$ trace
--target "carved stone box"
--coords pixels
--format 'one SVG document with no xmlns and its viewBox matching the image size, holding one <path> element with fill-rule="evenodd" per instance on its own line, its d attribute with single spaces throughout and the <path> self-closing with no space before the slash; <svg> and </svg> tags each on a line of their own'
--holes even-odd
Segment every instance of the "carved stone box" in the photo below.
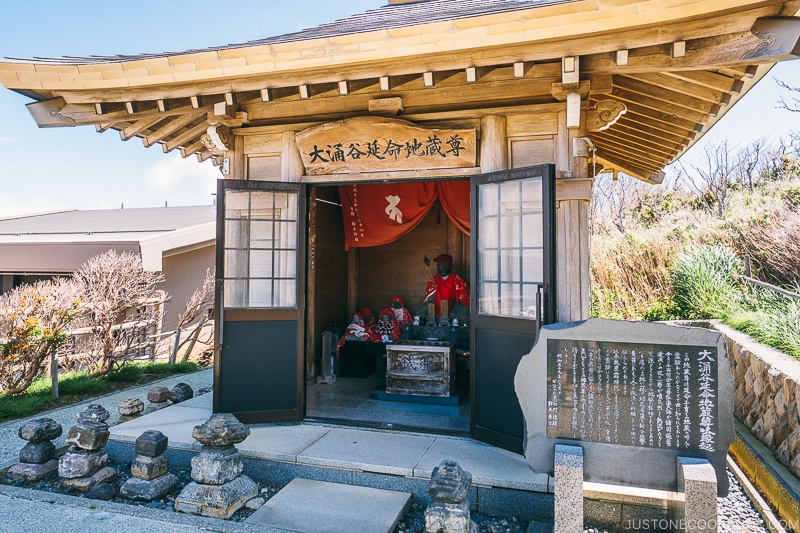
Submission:
<svg viewBox="0 0 800 533">
<path fill-rule="evenodd" d="M 387 353 L 386 392 L 393 394 L 423 395 L 427 396 L 448 397 L 455 392 L 455 380 L 454 347 L 453 343 L 437 341 L 404 341 L 404 344 L 390 344 L 386 346 Z"/>
</svg>

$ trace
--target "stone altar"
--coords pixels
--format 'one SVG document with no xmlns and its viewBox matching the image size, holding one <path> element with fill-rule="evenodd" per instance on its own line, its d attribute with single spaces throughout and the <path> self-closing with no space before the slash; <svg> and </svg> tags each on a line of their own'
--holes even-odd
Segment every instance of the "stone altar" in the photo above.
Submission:
<svg viewBox="0 0 800 533">
<path fill-rule="evenodd" d="M 400 394 L 448 397 L 455 392 L 455 352 L 453 343 L 438 341 L 405 341 L 397 344 L 387 344 L 386 349 L 387 355 L 386 392 L 390 394 Z"/>
</svg>

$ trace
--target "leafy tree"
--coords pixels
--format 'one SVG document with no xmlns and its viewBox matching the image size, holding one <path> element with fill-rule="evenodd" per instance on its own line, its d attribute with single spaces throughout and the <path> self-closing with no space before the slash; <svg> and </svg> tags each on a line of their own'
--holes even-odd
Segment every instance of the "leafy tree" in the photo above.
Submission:
<svg viewBox="0 0 800 533">
<path fill-rule="evenodd" d="M 26 390 L 41 372 L 49 359 L 67 339 L 66 327 L 76 318 L 82 306 L 77 285 L 71 279 L 57 278 L 52 280 L 40 281 L 32 285 L 23 285 L 0 295 L 0 350 L 0 389 L 9 394 L 17 394 Z"/>
<path fill-rule="evenodd" d="M 120 253 L 111 250 L 91 258 L 73 274 L 85 304 L 81 321 L 89 328 L 90 338 L 88 349 L 92 360 L 91 376 L 101 376 L 123 365 L 126 361 L 132 346 L 137 345 L 137 339 L 141 334 L 141 327 L 155 319 L 147 307 L 166 299 L 158 286 L 165 280 L 161 273 L 143 270 L 141 256 L 128 252 Z"/>
</svg>

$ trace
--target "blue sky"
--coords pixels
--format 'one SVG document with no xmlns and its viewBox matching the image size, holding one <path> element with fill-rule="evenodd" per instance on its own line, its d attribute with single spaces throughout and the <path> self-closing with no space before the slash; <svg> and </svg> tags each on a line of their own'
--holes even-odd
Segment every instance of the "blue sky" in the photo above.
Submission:
<svg viewBox="0 0 800 533">
<path fill-rule="evenodd" d="M 270 0 L 232 0 L 222 3 L 205 0 L 137 1 L 82 0 L 66 3 L 61 0 L 6 1 L 0 19 L 0 56 L 20 58 L 126 54 L 184 50 L 247 41 L 298 30 L 387 4 L 385 0 L 308 0 L 289 2 Z M 206 205 L 212 203 L 218 171 L 209 161 L 201 164 L 193 157 L 185 160 L 175 153 L 165 154 L 156 146 L 145 150 L 138 137 L 123 143 L 114 129 L 100 134 L 90 127 L 39 129 L 24 106 L 30 99 L 0 87 L 0 149 L 3 155 L 0 167 L 0 216 L 67 208 L 96 209 L 169 205 Z M 724 117 L 685 157 L 687 161 L 706 144 L 727 137 L 732 145 L 743 145 L 767 134 L 776 138 L 800 129 L 800 114 L 776 109 L 779 94 L 792 95 L 778 88 L 774 77 L 800 87 L 800 61 L 779 64 Z"/>
</svg>

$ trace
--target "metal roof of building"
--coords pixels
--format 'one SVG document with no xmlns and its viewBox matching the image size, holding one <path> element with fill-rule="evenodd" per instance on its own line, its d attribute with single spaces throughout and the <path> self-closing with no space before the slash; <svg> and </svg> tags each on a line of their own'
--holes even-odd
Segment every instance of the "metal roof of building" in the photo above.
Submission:
<svg viewBox="0 0 800 533">
<path fill-rule="evenodd" d="M 263 39 L 199 49 L 193 49 L 177 52 L 147 53 L 128 55 L 96 56 L 67 56 L 52 58 L 43 57 L 25 58 L 5 58 L 30 62 L 86 64 L 129 61 L 194 53 L 257 46 L 319 38 L 325 38 L 455 19 L 486 15 L 574 1 L 570 0 L 422 0 L 414 3 L 388 5 L 310 28 L 277 36 L 269 37 Z"/>
<path fill-rule="evenodd" d="M 29 241 L 42 242 L 65 241 L 136 240 L 154 235 L 161 234 L 214 222 L 216 208 L 212 206 L 190 206 L 184 207 L 138 208 L 103 210 L 76 210 L 17 216 L 0 220 L 0 243 Z"/>
</svg>

